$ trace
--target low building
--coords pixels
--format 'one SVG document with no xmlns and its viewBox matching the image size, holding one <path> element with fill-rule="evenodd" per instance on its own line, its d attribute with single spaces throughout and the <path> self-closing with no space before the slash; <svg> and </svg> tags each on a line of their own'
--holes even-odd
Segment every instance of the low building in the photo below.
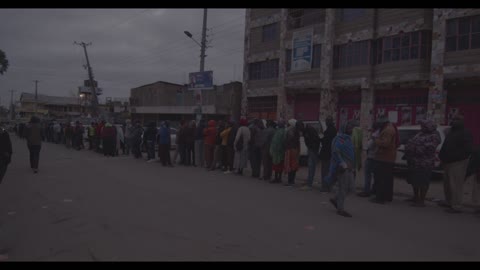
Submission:
<svg viewBox="0 0 480 270">
<path fill-rule="evenodd" d="M 154 83 L 131 89 L 130 101 L 132 120 L 139 120 L 143 123 L 167 120 L 175 122 L 182 120 L 194 120 L 198 107 L 195 102 L 193 91 L 188 90 L 188 86 L 166 82 L 159 81 Z M 214 86 L 214 90 L 202 90 L 202 103 L 201 110 L 204 119 L 239 119 L 240 115 L 242 88 L 242 83 L 238 82 L 233 82 L 218 86 Z"/>
<path fill-rule="evenodd" d="M 39 95 L 35 99 L 35 94 L 23 92 L 20 97 L 20 107 L 17 111 L 18 115 L 23 118 L 27 118 L 35 115 L 35 114 L 45 118 L 58 118 L 77 117 L 82 115 L 86 110 L 85 106 L 82 106 L 79 98 L 73 97 L 66 97 L 43 95 Z"/>
</svg>

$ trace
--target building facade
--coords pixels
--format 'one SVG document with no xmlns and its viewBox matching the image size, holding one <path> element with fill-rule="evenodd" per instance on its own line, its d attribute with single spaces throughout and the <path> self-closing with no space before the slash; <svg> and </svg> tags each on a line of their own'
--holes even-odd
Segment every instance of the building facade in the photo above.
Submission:
<svg viewBox="0 0 480 270">
<path fill-rule="evenodd" d="M 130 100 L 131 114 L 133 120 L 139 120 L 143 123 L 154 122 L 159 122 L 165 120 L 176 122 L 183 120 L 193 120 L 197 111 L 197 105 L 196 105 L 193 91 L 187 89 L 187 85 L 182 85 L 159 81 L 154 83 L 131 89 Z M 208 119 L 240 119 L 240 114 L 242 87 L 242 83 L 238 82 L 234 82 L 218 86 L 214 86 L 214 90 L 202 90 L 202 110 L 203 118 Z"/>
<path fill-rule="evenodd" d="M 242 104 L 242 114 L 249 117 L 276 118 L 294 118 L 310 121 L 324 121 L 328 115 L 333 115 L 338 124 L 350 119 L 358 119 L 364 129 L 368 129 L 377 117 L 384 115 L 398 125 L 415 125 L 420 119 L 430 116 L 439 124 L 447 124 L 454 113 L 459 111 L 464 114 L 467 127 L 474 133 L 476 144 L 480 143 L 480 107 L 480 93 L 477 89 L 480 83 L 480 9 L 247 9 L 246 19 L 244 67 L 244 98 Z M 306 47 L 294 47 L 300 36 L 309 37 L 310 50 L 308 66 L 299 66 L 296 56 Z"/>
<path fill-rule="evenodd" d="M 20 97 L 20 107 L 17 111 L 20 117 L 24 118 L 28 118 L 34 115 L 40 116 L 44 118 L 61 118 L 78 117 L 85 113 L 87 107 L 82 106 L 79 98 L 71 97 L 66 97 L 42 95 L 38 95 L 36 100 L 35 98 L 35 94 L 23 92 Z"/>
</svg>

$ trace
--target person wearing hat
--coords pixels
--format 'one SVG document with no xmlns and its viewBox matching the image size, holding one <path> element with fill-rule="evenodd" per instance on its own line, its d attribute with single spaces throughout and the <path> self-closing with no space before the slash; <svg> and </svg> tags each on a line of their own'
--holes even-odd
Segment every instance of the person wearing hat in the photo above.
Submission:
<svg viewBox="0 0 480 270">
<path fill-rule="evenodd" d="M 251 135 L 250 130 L 247 126 L 248 122 L 244 117 L 240 121 L 240 128 L 237 130 L 234 143 L 235 156 L 234 159 L 234 166 L 237 171 L 238 176 L 243 174 L 243 169 L 247 167 L 248 155 L 248 151 L 249 143 Z"/>
<path fill-rule="evenodd" d="M 380 128 L 379 136 L 373 140 L 377 148 L 374 156 L 375 164 L 374 173 L 376 197 L 370 201 L 376 203 L 383 204 L 386 202 L 391 202 L 393 199 L 393 169 L 397 151 L 398 141 L 398 135 L 396 129 L 386 116 L 381 116 L 377 121 Z"/>
<path fill-rule="evenodd" d="M 452 120 L 450 132 L 447 135 L 440 151 L 439 157 L 444 167 L 444 182 L 445 202 L 440 202 L 440 206 L 448 207 L 447 212 L 452 213 L 462 213 L 461 208 L 463 196 L 463 188 L 467 171 L 469 160 L 473 150 L 473 137 L 469 130 L 466 129 L 464 125 L 464 117 L 460 114 L 455 114 Z"/>
</svg>

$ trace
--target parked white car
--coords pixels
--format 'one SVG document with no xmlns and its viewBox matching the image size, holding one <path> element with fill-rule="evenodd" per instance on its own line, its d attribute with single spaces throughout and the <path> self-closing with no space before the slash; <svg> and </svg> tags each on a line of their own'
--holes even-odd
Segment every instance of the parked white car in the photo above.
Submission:
<svg viewBox="0 0 480 270">
<path fill-rule="evenodd" d="M 399 171 L 403 171 L 407 170 L 407 162 L 403 158 L 405 154 L 405 144 L 418 133 L 421 129 L 420 125 L 415 125 L 413 126 L 399 126 L 398 128 L 400 143 L 400 145 L 397 150 L 397 154 L 395 164 L 395 169 Z M 450 126 L 438 126 L 437 131 L 440 136 L 442 142 L 438 146 L 436 152 L 436 157 L 434 173 L 443 174 L 443 170 L 440 165 L 440 161 L 438 157 L 438 154 L 448 133 L 450 129 Z"/>
</svg>

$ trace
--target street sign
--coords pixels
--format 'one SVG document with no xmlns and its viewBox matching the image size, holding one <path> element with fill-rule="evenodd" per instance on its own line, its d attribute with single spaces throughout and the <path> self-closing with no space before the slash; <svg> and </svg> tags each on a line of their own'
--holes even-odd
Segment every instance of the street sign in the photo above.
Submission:
<svg viewBox="0 0 480 270">
<path fill-rule="evenodd" d="M 199 72 L 189 73 L 189 82 L 188 89 L 191 90 L 212 90 L 214 89 L 213 84 L 213 71 L 207 71 L 203 72 Z"/>
<path fill-rule="evenodd" d="M 313 29 L 308 29 L 299 31 L 293 33 L 292 48 L 292 60 L 291 71 L 294 72 L 307 71 L 311 70 L 312 62 L 312 49 L 313 33 Z"/>
</svg>

